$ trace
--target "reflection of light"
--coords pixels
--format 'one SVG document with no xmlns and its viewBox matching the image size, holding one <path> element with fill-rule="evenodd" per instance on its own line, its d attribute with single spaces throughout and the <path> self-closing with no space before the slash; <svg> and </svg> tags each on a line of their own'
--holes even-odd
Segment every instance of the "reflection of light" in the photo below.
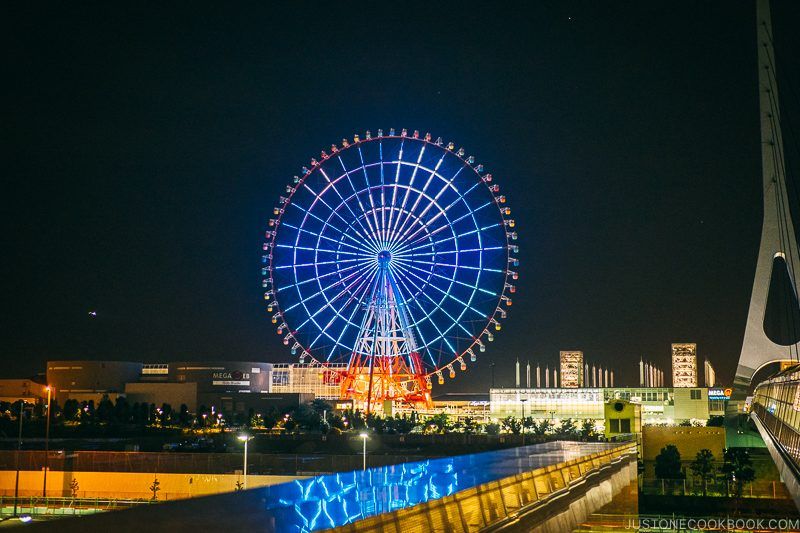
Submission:
<svg viewBox="0 0 800 533">
<path fill-rule="evenodd" d="M 515 449 L 456 457 L 437 459 L 373 468 L 369 470 L 327 475 L 264 488 L 265 506 L 272 519 L 286 525 L 286 530 L 307 531 L 338 527 L 371 516 L 406 508 L 483 484 L 537 468 L 554 464 L 594 452 L 609 449 L 612 445 L 601 443 L 548 443 L 532 446 L 523 459 Z"/>
</svg>

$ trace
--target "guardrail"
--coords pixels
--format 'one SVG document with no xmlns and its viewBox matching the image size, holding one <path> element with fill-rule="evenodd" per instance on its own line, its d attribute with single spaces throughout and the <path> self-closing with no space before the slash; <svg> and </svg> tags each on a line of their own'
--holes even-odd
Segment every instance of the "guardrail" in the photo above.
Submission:
<svg viewBox="0 0 800 533">
<path fill-rule="evenodd" d="M 18 515 L 27 514 L 34 516 L 66 516 L 92 514 L 98 512 L 125 509 L 136 506 L 153 504 L 159 502 L 143 499 L 114 499 L 92 498 L 44 497 L 23 497 L 17 498 L 6 496 L 0 496 L 0 517 L 13 516 L 15 508 Z"/>
</svg>

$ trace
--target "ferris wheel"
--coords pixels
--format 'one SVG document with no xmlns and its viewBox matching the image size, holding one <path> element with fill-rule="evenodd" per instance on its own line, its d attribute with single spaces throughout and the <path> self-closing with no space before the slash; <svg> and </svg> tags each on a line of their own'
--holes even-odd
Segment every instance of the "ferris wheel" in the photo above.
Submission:
<svg viewBox="0 0 800 533">
<path fill-rule="evenodd" d="M 515 223 L 494 179 L 462 149 L 426 134 L 390 131 L 344 139 L 316 158 L 287 186 L 268 224 L 262 259 L 264 298 L 278 333 L 302 363 L 308 361 L 336 369 L 343 397 L 367 403 L 390 400 L 429 404 L 433 379 L 442 385 L 445 375 L 451 378 L 484 351 L 505 318 L 517 276 Z"/>
</svg>

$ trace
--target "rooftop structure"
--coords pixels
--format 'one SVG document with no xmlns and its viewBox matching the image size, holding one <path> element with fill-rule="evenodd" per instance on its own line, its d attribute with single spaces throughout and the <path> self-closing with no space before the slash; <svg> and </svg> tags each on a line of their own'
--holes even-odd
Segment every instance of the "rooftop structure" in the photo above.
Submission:
<svg viewBox="0 0 800 533">
<path fill-rule="evenodd" d="M 671 348 L 673 387 L 698 387 L 697 357 L 697 345 L 694 343 L 672 343 Z"/>
</svg>

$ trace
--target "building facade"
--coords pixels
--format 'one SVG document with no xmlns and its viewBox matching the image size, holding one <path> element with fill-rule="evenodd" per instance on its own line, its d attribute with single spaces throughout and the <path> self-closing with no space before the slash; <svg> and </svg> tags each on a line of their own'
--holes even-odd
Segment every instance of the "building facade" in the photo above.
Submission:
<svg viewBox="0 0 800 533">
<path fill-rule="evenodd" d="M 492 418 L 501 419 L 509 416 L 518 417 L 524 416 L 539 419 L 561 420 L 569 418 L 576 420 L 604 420 L 604 404 L 614 400 L 624 400 L 641 406 L 641 420 L 644 425 L 675 425 L 688 422 L 704 424 L 710 416 L 710 404 L 707 388 L 680 388 L 608 387 L 610 388 L 490 389 L 490 414 Z"/>
<path fill-rule="evenodd" d="M 694 343 L 673 343 L 671 346 L 671 352 L 673 383 L 673 387 L 698 387 L 697 353 L 697 345 Z"/>
<path fill-rule="evenodd" d="M 72 360 L 70 361 L 48 361 L 46 373 L 47 384 L 54 388 L 56 398 L 61 404 L 68 399 L 85 400 L 98 402 L 103 395 L 107 395 L 113 400 L 117 395 L 124 394 L 126 383 L 138 381 L 142 370 L 143 364 L 139 362 L 103 361 Z"/>
<path fill-rule="evenodd" d="M 322 366 L 315 364 L 272 364 L 272 375 L 270 391 L 276 393 L 297 393 L 312 394 L 317 398 L 332 400 L 337 400 L 341 398 L 341 388 L 342 378 L 348 365 L 342 364 Z"/>
<path fill-rule="evenodd" d="M 584 356 L 582 351 L 560 351 L 560 372 L 561 386 L 564 388 L 578 388 L 584 386 Z"/>
</svg>

